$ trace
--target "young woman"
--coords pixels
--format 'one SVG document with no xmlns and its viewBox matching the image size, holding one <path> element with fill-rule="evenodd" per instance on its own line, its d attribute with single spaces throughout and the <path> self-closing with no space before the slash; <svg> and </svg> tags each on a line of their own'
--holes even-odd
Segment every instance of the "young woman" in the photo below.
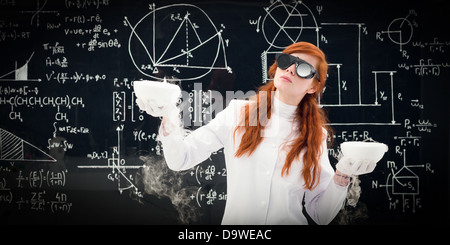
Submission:
<svg viewBox="0 0 450 245">
<path fill-rule="evenodd" d="M 311 43 L 301 42 L 292 45 L 276 56 L 276 62 L 269 68 L 269 75 L 272 81 L 262 86 L 252 100 L 233 100 L 226 109 L 219 113 L 207 124 L 194 131 L 185 138 L 167 130 L 170 120 L 165 117 L 160 130 L 159 139 L 162 143 L 165 158 L 169 168 L 176 171 L 189 169 L 207 159 L 211 153 L 223 148 L 227 171 L 227 199 L 222 224 L 309 224 L 303 213 L 302 201 L 304 197 L 306 211 L 317 224 L 327 224 L 332 221 L 343 205 L 347 192 L 349 176 L 333 169 L 329 162 L 327 150 L 327 133 L 330 129 L 325 125 L 327 118 L 317 104 L 318 95 L 324 89 L 328 66 L 323 52 Z"/>
</svg>

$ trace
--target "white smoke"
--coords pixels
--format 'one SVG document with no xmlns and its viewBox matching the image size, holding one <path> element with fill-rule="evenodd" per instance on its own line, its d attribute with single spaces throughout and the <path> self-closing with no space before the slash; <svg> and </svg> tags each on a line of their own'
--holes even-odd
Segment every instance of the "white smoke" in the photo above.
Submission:
<svg viewBox="0 0 450 245">
<path fill-rule="evenodd" d="M 136 175 L 136 181 L 143 185 L 144 189 L 147 194 L 155 196 L 160 199 L 165 197 L 169 198 L 174 207 L 178 213 L 178 221 L 182 224 L 188 224 L 196 222 L 198 218 L 198 212 L 195 205 L 193 205 L 190 197 L 197 189 L 193 186 L 186 186 L 183 181 L 183 177 L 188 171 L 180 172 L 173 171 L 168 168 L 163 157 L 158 157 L 151 155 L 146 155 L 138 157 L 144 162 L 144 167 L 140 169 Z"/>
<path fill-rule="evenodd" d="M 360 185 L 361 181 L 357 175 L 352 175 L 347 192 L 346 201 L 345 199 L 345 204 L 341 210 L 336 217 L 334 221 L 335 222 L 340 225 L 344 225 L 351 224 L 359 222 L 368 218 L 367 212 L 368 214 L 367 206 L 363 203 L 359 201 L 362 191 L 361 187 Z M 333 157 L 339 161 L 343 156 L 342 152 L 338 149 L 338 154 L 333 156 Z"/>
<path fill-rule="evenodd" d="M 367 207 L 365 203 L 359 201 L 361 190 L 360 184 L 361 182 L 357 176 L 352 176 L 352 179 L 349 185 L 345 204 L 336 217 L 333 221 L 334 224 L 343 225 L 349 225 L 363 223 L 368 217 L 368 211 Z"/>
<path fill-rule="evenodd" d="M 346 199 L 346 204 L 350 206 L 355 207 L 357 204 L 359 200 L 361 193 L 360 181 L 358 177 L 359 176 L 353 176 L 351 181 L 349 184 L 349 186 Z"/>
</svg>

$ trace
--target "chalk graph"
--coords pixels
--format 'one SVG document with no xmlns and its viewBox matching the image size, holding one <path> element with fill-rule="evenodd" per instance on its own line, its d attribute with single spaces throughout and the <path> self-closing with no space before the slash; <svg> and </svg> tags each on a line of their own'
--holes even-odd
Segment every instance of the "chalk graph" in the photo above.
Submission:
<svg viewBox="0 0 450 245">
<path fill-rule="evenodd" d="M 28 14 L 32 14 L 32 16 L 30 20 L 30 25 L 32 26 L 35 22 L 37 27 L 41 26 L 40 25 L 40 14 L 54 14 L 58 17 L 59 13 L 58 11 L 45 11 L 43 10 L 46 5 L 48 0 L 45 0 L 43 4 L 41 5 L 39 1 L 40 0 L 37 0 L 36 3 L 36 10 L 22 11 L 20 12 L 23 13 Z"/>
<path fill-rule="evenodd" d="M 28 64 L 32 58 L 34 54 L 34 51 L 26 61 L 25 64 L 19 67 L 17 67 L 17 61 L 15 64 L 15 69 L 14 69 L 11 71 L 2 75 L 0 75 L 0 81 L 36 81 L 40 82 L 42 80 L 40 79 L 29 79 L 28 76 Z M 6 78 L 9 76 L 14 73 L 14 79 L 10 78 Z"/>
<path fill-rule="evenodd" d="M 128 42 L 128 51 L 133 64 L 139 72 L 147 77 L 154 79 L 161 79 L 165 75 L 167 80 L 182 81 L 196 80 L 206 75 L 213 69 L 224 69 L 231 73 L 232 71 L 227 62 L 225 46 L 226 48 L 228 41 L 223 39 L 222 34 L 225 28 L 223 24 L 219 30 L 207 14 L 200 8 L 194 5 L 188 4 L 176 4 L 165 6 L 158 8 L 153 3 L 151 11 L 140 19 L 136 24 L 132 25 L 125 15 L 124 25 L 129 27 L 131 31 Z"/>
<path fill-rule="evenodd" d="M 141 196 L 142 194 L 134 183 L 133 174 L 127 175 L 127 169 L 140 169 L 144 165 L 126 165 L 126 161 L 121 155 L 121 141 L 124 125 L 121 125 L 116 128 L 117 136 L 117 146 L 114 146 L 110 158 L 108 152 L 99 153 L 95 152 L 88 155 L 89 158 L 94 159 L 107 159 L 107 164 L 95 165 L 78 165 L 77 168 L 82 169 L 109 169 L 112 171 L 106 176 L 110 181 L 117 182 L 117 188 L 120 193 L 131 188 L 137 196 Z"/>
<path fill-rule="evenodd" d="M 56 159 L 51 156 L 40 149 L 34 145 L 30 143 L 8 131 L 0 128 L 0 160 L 7 161 L 15 161 L 28 162 L 32 161 L 43 162 L 56 162 Z"/>
<path fill-rule="evenodd" d="M 323 104 L 319 95 L 319 107 L 347 108 L 362 107 L 384 107 L 391 112 L 384 121 L 376 122 L 334 122 L 330 125 L 399 125 L 395 119 L 394 85 L 395 81 L 394 77 L 397 71 L 372 71 L 373 79 L 364 81 L 363 71 L 361 67 L 362 53 L 362 38 L 368 35 L 366 23 L 356 22 L 318 22 L 312 10 L 301 1 L 285 2 L 278 0 L 271 3 L 269 7 L 264 7 L 265 16 L 257 19 L 249 20 L 250 25 L 255 25 L 257 33 L 261 31 L 269 47 L 261 53 L 262 69 L 262 81 L 266 82 L 270 80 L 267 71 L 274 60 L 275 55 L 291 44 L 300 41 L 305 41 L 313 43 L 319 48 L 321 43 L 325 45 L 325 51 L 329 45 L 336 45 L 342 42 L 355 44 L 351 50 L 346 50 L 346 57 L 339 58 L 339 60 L 329 60 L 329 68 L 327 84 L 322 93 L 327 102 Z M 373 91 L 362 91 L 362 84 L 372 83 Z M 400 25 L 407 25 L 406 18 L 395 21 L 403 21 Z M 317 5 L 316 10 L 320 14 L 322 8 Z M 388 80 L 383 74 L 389 75 Z M 345 39 L 340 37 L 345 33 Z M 370 93 L 364 98 L 364 93 Z M 336 29 L 340 30 L 336 36 Z M 358 98 L 352 98 L 355 94 Z M 382 84 L 383 90 L 379 89 Z M 344 72 L 347 76 L 343 76 Z"/>
</svg>

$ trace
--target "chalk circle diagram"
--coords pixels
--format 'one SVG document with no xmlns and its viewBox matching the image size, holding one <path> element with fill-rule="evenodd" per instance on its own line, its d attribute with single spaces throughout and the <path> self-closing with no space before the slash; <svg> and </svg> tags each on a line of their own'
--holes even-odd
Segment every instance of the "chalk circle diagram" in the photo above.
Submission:
<svg viewBox="0 0 450 245">
<path fill-rule="evenodd" d="M 310 9 L 300 1 L 294 1 L 295 5 L 288 5 L 279 0 L 273 3 L 268 7 L 264 9 L 266 13 L 262 21 L 262 33 L 267 43 L 272 47 L 283 49 L 293 43 L 297 42 L 302 34 L 306 30 L 314 30 L 314 35 L 318 35 L 318 26 L 314 16 Z"/>
<path fill-rule="evenodd" d="M 125 18 L 125 24 L 131 28 L 131 32 L 128 42 L 128 49 L 131 60 L 139 72 L 147 77 L 157 80 L 161 80 L 165 75 L 167 80 L 182 81 L 196 80 L 208 74 L 214 69 L 224 69 L 231 73 L 231 69 L 227 64 L 224 40 L 222 36 L 223 29 L 218 29 L 207 14 L 200 8 L 196 6 L 188 4 L 175 4 L 171 5 L 155 8 L 139 20 L 134 26 Z M 177 78 L 171 78 L 170 74 Z"/>
<path fill-rule="evenodd" d="M 395 19 L 389 24 L 387 32 L 388 34 L 389 39 L 394 43 L 399 45 L 403 45 L 407 44 L 411 41 L 413 34 L 413 27 L 410 21 L 406 18 L 399 18 Z"/>
</svg>

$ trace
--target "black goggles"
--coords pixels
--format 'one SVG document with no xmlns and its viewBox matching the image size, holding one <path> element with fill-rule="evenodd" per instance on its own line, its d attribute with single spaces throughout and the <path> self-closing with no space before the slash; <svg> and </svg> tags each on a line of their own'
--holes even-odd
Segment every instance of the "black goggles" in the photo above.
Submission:
<svg viewBox="0 0 450 245">
<path fill-rule="evenodd" d="M 303 60 L 295 56 L 289 54 L 283 53 L 277 53 L 276 56 L 276 62 L 278 67 L 284 70 L 291 66 L 294 62 L 296 65 L 296 72 L 298 76 L 302 78 L 309 79 L 313 78 L 315 74 L 316 75 L 318 80 L 320 81 L 319 75 L 315 68 L 310 64 Z"/>
</svg>

